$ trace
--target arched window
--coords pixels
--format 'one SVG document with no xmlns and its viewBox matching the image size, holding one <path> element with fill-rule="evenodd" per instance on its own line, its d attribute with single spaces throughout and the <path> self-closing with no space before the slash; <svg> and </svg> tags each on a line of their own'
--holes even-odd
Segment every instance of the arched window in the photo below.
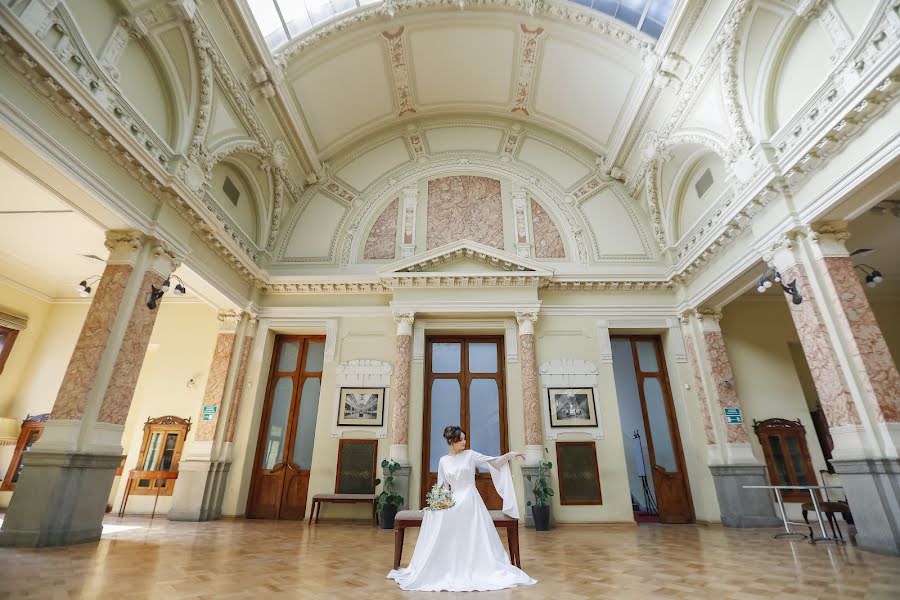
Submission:
<svg viewBox="0 0 900 600">
<path fill-rule="evenodd" d="M 776 418 L 760 421 L 754 420 L 754 428 L 763 450 L 770 479 L 772 485 L 817 486 L 817 483 L 805 437 L 805 429 L 799 420 L 794 421 Z M 781 493 L 785 501 L 805 502 L 809 500 L 809 492 L 802 490 L 786 490 Z"/>
</svg>

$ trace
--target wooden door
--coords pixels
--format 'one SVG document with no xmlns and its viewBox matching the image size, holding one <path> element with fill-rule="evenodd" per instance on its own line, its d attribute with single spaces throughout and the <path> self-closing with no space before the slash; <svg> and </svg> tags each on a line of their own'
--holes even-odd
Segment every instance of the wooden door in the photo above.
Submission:
<svg viewBox="0 0 900 600">
<path fill-rule="evenodd" d="M 247 511 L 248 518 L 286 519 L 302 520 L 305 514 L 323 364 L 325 338 L 318 336 L 277 336 L 260 430 Z"/>
<path fill-rule="evenodd" d="M 690 523 L 694 518 L 692 502 L 674 406 L 660 338 L 655 336 L 629 336 L 637 384 L 646 436 L 649 459 L 661 523 Z"/>
<path fill-rule="evenodd" d="M 502 336 L 457 336 L 453 337 L 430 337 L 427 341 L 425 364 L 425 396 L 423 454 L 424 476 L 422 480 L 421 501 L 424 506 L 426 494 L 437 481 L 437 467 L 439 459 L 449 452 L 443 436 L 444 427 L 459 424 L 467 434 L 467 446 L 485 455 L 496 456 L 505 453 L 508 449 L 504 365 L 505 355 Z M 502 500 L 494 488 L 489 473 L 485 471 L 476 474 L 476 485 L 488 509 L 502 509 Z"/>
</svg>

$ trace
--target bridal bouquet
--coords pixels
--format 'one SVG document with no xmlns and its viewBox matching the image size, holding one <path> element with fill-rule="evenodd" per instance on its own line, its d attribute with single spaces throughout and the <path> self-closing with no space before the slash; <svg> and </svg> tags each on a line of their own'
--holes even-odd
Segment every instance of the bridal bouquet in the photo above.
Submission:
<svg viewBox="0 0 900 600">
<path fill-rule="evenodd" d="M 451 490 L 442 486 L 435 484 L 427 494 L 426 497 L 426 505 L 425 510 L 442 510 L 447 509 L 453 506 L 454 502 Z"/>
</svg>

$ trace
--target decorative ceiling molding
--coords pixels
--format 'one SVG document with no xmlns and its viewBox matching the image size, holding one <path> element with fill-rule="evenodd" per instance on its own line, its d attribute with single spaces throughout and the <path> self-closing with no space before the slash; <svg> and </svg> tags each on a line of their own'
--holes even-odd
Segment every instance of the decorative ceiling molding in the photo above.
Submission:
<svg viewBox="0 0 900 600">
<path fill-rule="evenodd" d="M 531 99 L 535 75 L 535 68 L 539 47 L 539 37 L 545 30 L 540 27 L 533 30 L 528 29 L 523 23 L 520 27 L 522 34 L 520 40 L 520 49 L 516 71 L 514 102 L 511 112 L 519 112 L 529 117 L 528 105 Z"/>
<path fill-rule="evenodd" d="M 382 31 L 389 56 L 396 102 L 398 107 L 398 117 L 402 117 L 407 114 L 416 113 L 412 100 L 412 96 L 408 63 L 403 38 L 404 29 L 402 25 L 396 32 Z"/>
<path fill-rule="evenodd" d="M 620 45 L 631 49 L 638 53 L 651 49 L 654 44 L 648 36 L 600 12 L 563 0 L 478 0 L 478 2 L 465 4 L 466 9 L 472 11 L 506 11 L 526 14 L 530 17 L 566 22 L 580 26 L 594 34 L 603 36 Z M 370 22 L 387 18 L 392 19 L 397 15 L 417 13 L 429 9 L 440 9 L 459 10 L 461 0 L 393 0 L 382 5 L 367 6 L 335 18 L 303 34 L 275 54 L 276 61 L 288 66 L 304 53 L 338 34 L 361 29 Z"/>
</svg>

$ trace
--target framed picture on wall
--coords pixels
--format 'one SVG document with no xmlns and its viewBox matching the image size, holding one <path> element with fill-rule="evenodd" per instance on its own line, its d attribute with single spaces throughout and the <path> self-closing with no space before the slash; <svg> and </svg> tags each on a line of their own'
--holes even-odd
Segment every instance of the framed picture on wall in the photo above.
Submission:
<svg viewBox="0 0 900 600">
<path fill-rule="evenodd" d="M 340 388 L 340 406 L 337 425 L 342 426 L 383 426 L 384 413 L 384 398 L 385 388 Z"/>
<path fill-rule="evenodd" d="M 550 423 L 551 427 L 596 427 L 598 424 L 594 399 L 593 388 L 548 388 Z"/>
</svg>

